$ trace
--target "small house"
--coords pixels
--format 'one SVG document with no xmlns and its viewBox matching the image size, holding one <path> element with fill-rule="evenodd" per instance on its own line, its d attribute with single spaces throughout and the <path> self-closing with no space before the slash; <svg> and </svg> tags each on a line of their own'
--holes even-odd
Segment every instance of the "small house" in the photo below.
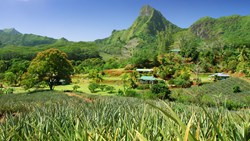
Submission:
<svg viewBox="0 0 250 141">
<path fill-rule="evenodd" d="M 153 69 L 136 69 L 137 72 L 142 73 L 148 73 L 153 72 Z"/>
<path fill-rule="evenodd" d="M 209 77 L 213 78 L 217 77 L 218 80 L 222 80 L 226 79 L 230 77 L 230 75 L 222 73 L 216 73 L 209 76 Z"/>
<path fill-rule="evenodd" d="M 158 81 L 158 79 L 152 76 L 141 76 L 139 79 L 141 84 L 156 84 Z"/>
</svg>

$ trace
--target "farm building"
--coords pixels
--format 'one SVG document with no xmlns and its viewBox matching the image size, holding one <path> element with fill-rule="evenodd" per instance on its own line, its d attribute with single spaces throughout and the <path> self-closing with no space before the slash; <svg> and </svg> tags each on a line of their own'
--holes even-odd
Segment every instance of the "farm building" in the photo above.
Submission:
<svg viewBox="0 0 250 141">
<path fill-rule="evenodd" d="M 153 72 L 153 69 L 136 69 L 136 71 L 140 73 L 144 73 Z"/>
<path fill-rule="evenodd" d="M 216 73 L 209 76 L 209 77 L 213 78 L 217 77 L 218 80 L 222 80 L 226 79 L 230 77 L 230 75 L 222 73 Z"/>
</svg>

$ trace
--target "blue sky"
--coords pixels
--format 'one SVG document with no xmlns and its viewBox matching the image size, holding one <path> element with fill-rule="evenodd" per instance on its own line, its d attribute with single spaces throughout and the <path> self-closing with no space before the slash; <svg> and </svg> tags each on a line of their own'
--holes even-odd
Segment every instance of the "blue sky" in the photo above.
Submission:
<svg viewBox="0 0 250 141">
<path fill-rule="evenodd" d="M 0 29 L 12 27 L 23 33 L 29 33 L 56 38 L 64 37 L 72 41 L 92 41 L 96 39 L 101 39 L 110 36 L 112 30 L 117 29 L 115 30 L 127 29 L 137 17 L 142 6 L 149 4 L 150 5 L 162 13 L 164 17 L 181 28 L 186 28 L 199 19 L 205 16 L 209 16 L 215 18 L 236 14 L 244 16 L 246 15 L 250 15 L 250 0 L 0 0 Z"/>
</svg>

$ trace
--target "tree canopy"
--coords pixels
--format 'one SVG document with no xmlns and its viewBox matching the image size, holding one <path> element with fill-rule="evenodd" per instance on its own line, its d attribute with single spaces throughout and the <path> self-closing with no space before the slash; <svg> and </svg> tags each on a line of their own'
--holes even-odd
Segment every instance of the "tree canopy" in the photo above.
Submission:
<svg viewBox="0 0 250 141">
<path fill-rule="evenodd" d="M 54 85 L 58 83 L 62 79 L 69 83 L 71 80 L 70 76 L 73 71 L 73 68 L 71 63 L 67 58 L 67 54 L 57 49 L 52 48 L 39 53 L 37 55 L 32 61 L 28 69 L 26 76 L 25 83 L 26 88 L 30 88 L 42 82 L 45 82 L 49 84 L 50 90 L 53 90 Z"/>
</svg>

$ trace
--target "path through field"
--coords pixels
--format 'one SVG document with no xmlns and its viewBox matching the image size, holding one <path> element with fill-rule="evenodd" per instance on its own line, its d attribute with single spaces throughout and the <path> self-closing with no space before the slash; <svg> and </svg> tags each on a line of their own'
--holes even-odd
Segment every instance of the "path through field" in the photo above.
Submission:
<svg viewBox="0 0 250 141">
<path fill-rule="evenodd" d="M 250 79 L 242 77 L 237 77 L 239 78 L 250 83 Z"/>
<path fill-rule="evenodd" d="M 67 92 L 64 94 L 67 94 L 69 96 L 75 97 L 85 100 L 87 102 L 93 102 L 93 100 L 89 98 L 82 96 L 72 92 Z"/>
</svg>

